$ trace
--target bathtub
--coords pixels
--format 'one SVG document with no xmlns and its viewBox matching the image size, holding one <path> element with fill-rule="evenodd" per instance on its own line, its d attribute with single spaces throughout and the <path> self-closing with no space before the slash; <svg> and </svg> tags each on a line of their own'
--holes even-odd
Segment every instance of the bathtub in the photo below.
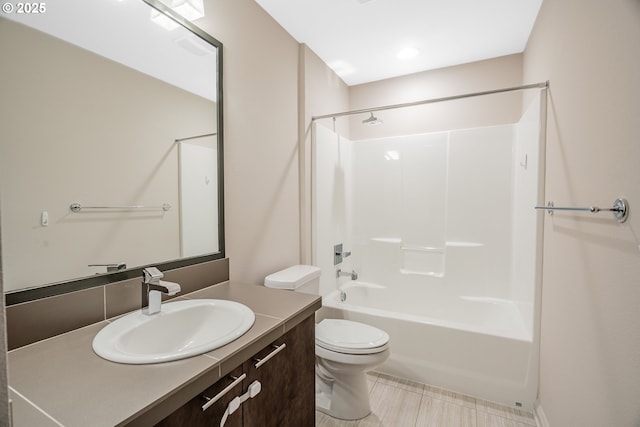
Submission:
<svg viewBox="0 0 640 427">
<path fill-rule="evenodd" d="M 537 377 L 537 355 L 534 351 L 532 331 L 517 304 L 507 300 L 469 296 L 447 296 L 424 287 L 417 294 L 416 289 L 393 290 L 378 284 L 356 281 L 352 281 L 323 297 L 326 316 L 358 321 L 383 329 L 390 335 L 391 356 L 377 371 L 434 386 L 467 394 L 486 400 L 531 410 L 536 397 Z"/>
</svg>

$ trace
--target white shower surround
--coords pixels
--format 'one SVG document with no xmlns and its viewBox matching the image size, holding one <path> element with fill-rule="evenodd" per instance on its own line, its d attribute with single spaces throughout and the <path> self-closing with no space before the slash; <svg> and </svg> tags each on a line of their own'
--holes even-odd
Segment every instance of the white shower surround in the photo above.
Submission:
<svg viewBox="0 0 640 427">
<path fill-rule="evenodd" d="M 533 100 L 517 124 L 352 142 L 317 124 L 314 129 L 313 216 L 313 263 L 323 269 L 320 286 L 324 304 L 335 316 L 361 321 L 389 332 L 391 356 L 380 371 L 506 404 L 532 409 L 537 393 L 541 234 L 543 215 L 532 208 L 543 201 L 543 180 L 545 96 L 544 89 Z M 339 266 L 344 270 L 356 269 L 359 280 L 336 279 L 332 251 L 337 242 L 354 253 Z M 346 293 L 347 300 L 341 303 L 339 288 Z"/>
</svg>

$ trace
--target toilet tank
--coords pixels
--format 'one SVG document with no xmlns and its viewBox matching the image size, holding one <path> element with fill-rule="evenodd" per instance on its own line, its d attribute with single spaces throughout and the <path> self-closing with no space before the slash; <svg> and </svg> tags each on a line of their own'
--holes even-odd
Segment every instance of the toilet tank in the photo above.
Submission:
<svg viewBox="0 0 640 427">
<path fill-rule="evenodd" d="M 319 267 L 308 265 L 296 265 L 271 274 L 266 277 L 264 283 L 265 287 L 290 290 L 318 295 L 319 291 L 319 281 L 321 270 Z"/>
</svg>

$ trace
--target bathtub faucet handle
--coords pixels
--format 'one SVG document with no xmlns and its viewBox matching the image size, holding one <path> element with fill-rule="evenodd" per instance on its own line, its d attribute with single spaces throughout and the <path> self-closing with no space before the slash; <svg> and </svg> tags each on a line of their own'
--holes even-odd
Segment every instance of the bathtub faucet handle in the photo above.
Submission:
<svg viewBox="0 0 640 427">
<path fill-rule="evenodd" d="M 334 245 L 334 265 L 336 265 L 342 263 L 344 257 L 345 258 L 351 256 L 351 251 L 343 251 L 343 245 L 341 242 L 340 244 Z"/>
</svg>

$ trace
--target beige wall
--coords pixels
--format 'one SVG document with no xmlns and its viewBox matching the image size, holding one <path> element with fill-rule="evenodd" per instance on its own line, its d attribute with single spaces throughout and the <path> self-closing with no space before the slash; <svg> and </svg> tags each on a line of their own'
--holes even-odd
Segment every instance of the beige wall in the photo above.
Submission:
<svg viewBox="0 0 640 427">
<path fill-rule="evenodd" d="M 522 85 L 522 55 L 517 54 L 498 58 L 418 73 L 406 76 L 369 83 L 351 87 L 349 91 L 350 101 L 350 110 L 356 110 L 450 96 Z M 502 124 L 515 123 L 520 119 L 522 93 L 518 92 L 502 94 L 451 101 L 421 106 L 375 112 L 375 116 L 385 121 L 383 126 L 365 126 L 360 122 L 370 114 L 362 114 L 351 116 L 351 140 L 428 132 Z"/>
<path fill-rule="evenodd" d="M 251 283 L 262 283 L 265 275 L 298 262 L 300 252 L 298 167 L 298 43 L 252 0 L 206 0 L 205 5 L 206 16 L 195 23 L 223 43 L 224 61 L 223 73 L 225 193 L 225 222 L 226 254 L 230 261 L 230 279 Z"/>
<path fill-rule="evenodd" d="M 301 263 L 312 263 L 311 238 L 311 177 L 312 117 L 348 110 L 349 100 L 349 88 L 314 52 L 305 45 L 301 45 L 301 75 L 304 81 L 299 112 L 301 123 L 301 167 L 300 184 L 303 203 L 301 204 L 302 236 L 302 242 Z M 349 135 L 348 121 L 341 121 L 336 123 L 336 130 L 343 135 Z M 331 118 L 320 121 L 326 126 L 332 127 Z"/>
<path fill-rule="evenodd" d="M 545 216 L 540 388 L 539 397 L 543 411 L 552 427 L 595 426 L 636 427 L 640 425 L 640 232 L 640 125 L 640 2 L 636 0 L 545 0 L 524 55 L 524 81 L 550 80 L 547 136 L 546 197 L 557 205 L 580 206 L 596 205 L 609 207 L 615 198 L 623 196 L 630 201 L 631 215 L 627 223 L 620 225 L 607 212 L 596 215 L 558 213 L 552 217 Z"/>
<path fill-rule="evenodd" d="M 262 283 L 265 276 L 272 272 L 300 262 L 308 262 L 309 204 L 308 182 L 309 178 L 310 116 L 346 108 L 346 85 L 308 49 L 298 43 L 252 0 L 221 1 L 209 0 L 205 5 L 207 16 L 196 23 L 223 43 L 224 49 L 225 211 L 226 254 L 230 259 L 230 279 L 252 283 Z"/>
</svg>

